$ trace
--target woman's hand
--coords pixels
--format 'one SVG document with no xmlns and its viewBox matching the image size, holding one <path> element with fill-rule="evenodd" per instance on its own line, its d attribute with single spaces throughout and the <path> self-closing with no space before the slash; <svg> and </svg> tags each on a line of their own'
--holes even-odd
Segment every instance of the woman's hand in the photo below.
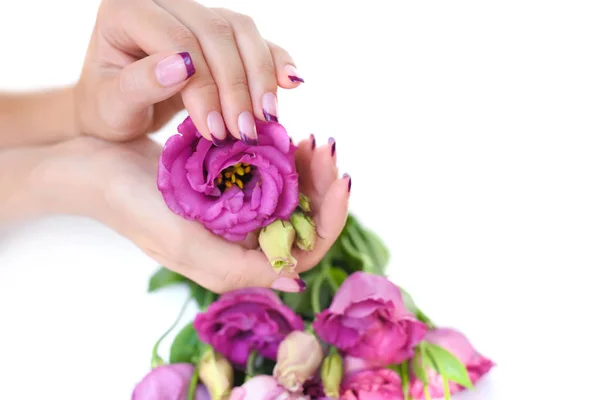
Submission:
<svg viewBox="0 0 600 400">
<path fill-rule="evenodd" d="M 278 290 L 296 292 L 304 288 L 296 273 L 279 275 L 274 272 L 265 255 L 257 249 L 255 237 L 250 236 L 242 246 L 223 239 L 209 232 L 198 222 L 188 221 L 169 210 L 156 186 L 157 161 L 162 147 L 146 137 L 129 143 L 118 144 L 92 138 L 81 138 L 55 146 L 51 158 L 36 169 L 31 181 L 44 183 L 37 191 L 38 197 L 55 212 L 79 214 L 95 218 L 130 239 L 160 264 L 189 278 L 217 293 L 243 287 L 271 287 Z M 324 256 L 341 232 L 347 216 L 350 181 L 348 175 L 338 179 L 334 141 L 319 147 L 314 147 L 314 138 L 300 142 L 296 155 L 302 192 L 310 196 L 318 235 L 314 250 L 310 252 L 294 251 L 298 262 L 297 272 L 310 269 Z"/>
<path fill-rule="evenodd" d="M 285 50 L 263 39 L 251 18 L 225 9 L 210 9 L 190 0 L 104 0 L 101 5 L 80 80 L 75 90 L 78 124 L 83 133 L 115 141 L 126 141 L 158 129 L 185 106 L 198 130 L 206 135 L 207 139 L 216 141 L 225 139 L 228 131 L 235 137 L 251 143 L 257 140 L 254 117 L 265 120 L 277 120 L 277 88 L 295 88 L 303 81 L 296 71 L 293 60 Z"/>
</svg>

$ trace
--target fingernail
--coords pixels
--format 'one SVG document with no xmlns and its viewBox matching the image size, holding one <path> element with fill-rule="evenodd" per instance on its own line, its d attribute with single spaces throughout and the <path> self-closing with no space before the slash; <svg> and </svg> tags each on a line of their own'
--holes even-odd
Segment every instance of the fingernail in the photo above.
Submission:
<svg viewBox="0 0 600 400">
<path fill-rule="evenodd" d="M 225 144 L 226 140 L 227 134 L 222 114 L 216 111 L 213 111 L 208 114 L 207 123 L 213 142 L 217 146 L 221 146 Z"/>
<path fill-rule="evenodd" d="M 290 81 L 295 83 L 297 82 L 304 83 L 304 79 L 300 77 L 296 68 L 297 67 L 295 67 L 291 65 L 284 66 L 284 70 Z"/>
<path fill-rule="evenodd" d="M 269 121 L 278 122 L 278 104 L 276 96 L 272 93 L 264 93 L 262 100 L 263 113 L 266 120 Z"/>
<path fill-rule="evenodd" d="M 241 138 L 243 142 L 249 145 L 257 145 L 258 143 L 257 133 L 253 115 L 248 111 L 244 111 L 239 115 L 238 120 L 238 126 L 240 133 Z"/>
<path fill-rule="evenodd" d="M 347 178 L 348 180 L 348 194 L 349 192 L 350 194 L 352 181 L 350 175 L 348 173 L 344 173 L 343 178 Z"/>
<path fill-rule="evenodd" d="M 327 142 L 331 144 L 331 156 L 333 157 L 335 155 L 336 149 L 336 143 L 334 138 L 329 138 Z"/>
<path fill-rule="evenodd" d="M 299 279 L 294 279 L 286 277 L 281 277 L 275 280 L 271 286 L 272 289 L 285 292 L 290 292 L 294 293 L 303 292 L 306 288 L 306 284 L 303 280 Z"/>
<path fill-rule="evenodd" d="M 310 135 L 311 143 L 311 148 L 313 151 L 316 147 L 316 140 L 314 134 L 312 134 Z"/>
<path fill-rule="evenodd" d="M 190 56 L 188 52 L 182 52 L 168 57 L 157 63 L 155 70 L 155 75 L 158 81 L 162 86 L 169 87 L 180 83 L 190 78 L 195 73 L 195 69 Z"/>
</svg>

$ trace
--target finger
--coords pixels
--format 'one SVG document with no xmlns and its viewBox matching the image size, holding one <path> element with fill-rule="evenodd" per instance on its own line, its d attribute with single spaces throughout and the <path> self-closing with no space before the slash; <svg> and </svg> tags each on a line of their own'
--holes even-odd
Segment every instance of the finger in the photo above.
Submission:
<svg viewBox="0 0 600 400">
<path fill-rule="evenodd" d="M 312 182 L 313 193 L 311 199 L 314 205 L 315 210 L 318 210 L 326 194 L 338 176 L 338 169 L 336 163 L 336 143 L 334 139 L 330 138 L 327 144 L 320 146 L 315 149 L 310 168 L 310 174 Z"/>
<path fill-rule="evenodd" d="M 158 4 L 174 16 L 191 30 L 198 39 L 217 86 L 223 115 L 226 125 L 233 136 L 249 144 L 257 144 L 257 134 L 247 77 L 236 43 L 233 29 L 226 19 L 209 9 L 191 0 L 157 0 Z M 188 97 L 192 96 L 187 88 L 182 93 L 186 106 Z"/>
<path fill-rule="evenodd" d="M 106 120 L 111 121 L 110 125 L 119 131 L 134 132 L 147 132 L 150 128 L 151 121 L 150 106 L 163 101 L 173 96 L 184 87 L 188 79 L 196 73 L 188 53 L 166 53 L 162 52 L 146 57 L 123 68 L 116 76 L 105 81 L 98 94 L 100 101 L 101 112 Z"/>
<path fill-rule="evenodd" d="M 295 154 L 295 162 L 299 177 L 299 186 L 302 193 L 310 197 L 314 194 L 314 186 L 312 180 L 311 164 L 316 146 L 315 136 L 312 133 L 309 138 L 303 140 L 298 144 L 298 148 Z"/>
<path fill-rule="evenodd" d="M 123 24 L 126 28 L 126 33 L 142 50 L 148 54 L 175 50 L 189 53 L 191 60 L 196 72 L 187 83 L 181 92 L 184 103 L 195 125 L 203 136 L 210 140 L 216 137 L 215 143 L 225 139 L 227 134 L 221 113 L 220 102 L 217 86 L 211 74 L 210 70 L 197 39 L 193 32 L 162 8 L 151 2 L 147 2 L 144 8 L 126 8 Z"/>
<path fill-rule="evenodd" d="M 348 212 L 348 202 L 350 194 L 351 182 L 350 177 L 346 175 L 342 178 L 336 180 L 330 187 L 324 197 L 319 211 L 314 218 L 317 231 L 317 238 L 313 250 L 309 252 L 302 251 L 298 249 L 294 250 L 293 254 L 298 261 L 297 272 L 303 272 L 315 266 L 323 257 L 335 242 L 344 227 Z"/>
<path fill-rule="evenodd" d="M 254 114 L 259 119 L 278 122 L 277 86 L 278 85 L 274 62 L 269 47 L 260 34 L 254 22 L 250 17 L 224 9 L 212 9 L 218 14 L 225 18 L 232 27 L 239 52 L 244 65 L 251 95 Z"/>
<path fill-rule="evenodd" d="M 270 42 L 267 42 L 269 48 L 271 52 L 272 57 L 277 73 L 277 80 L 280 87 L 289 89 L 297 87 L 302 83 L 304 83 L 304 80 L 299 73 L 292 58 L 286 50 Z"/>
</svg>

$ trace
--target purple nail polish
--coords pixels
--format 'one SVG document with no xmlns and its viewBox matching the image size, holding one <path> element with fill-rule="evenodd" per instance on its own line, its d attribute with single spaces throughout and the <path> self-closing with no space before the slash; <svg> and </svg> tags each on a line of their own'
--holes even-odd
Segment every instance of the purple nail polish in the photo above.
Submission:
<svg viewBox="0 0 600 400">
<path fill-rule="evenodd" d="M 303 83 L 305 82 L 304 79 L 301 78 L 297 76 L 290 75 L 287 77 L 291 80 L 290 81 L 295 83 L 298 82 Z"/>
<path fill-rule="evenodd" d="M 336 143 L 334 138 L 329 138 L 328 141 L 331 145 L 331 156 L 333 157 L 335 155 L 336 149 Z"/>
<path fill-rule="evenodd" d="M 211 133 L 211 137 L 213 142 L 215 146 L 220 147 L 224 146 L 227 141 L 226 139 L 220 139 L 216 137 Z"/>
<path fill-rule="evenodd" d="M 297 283 L 299 288 L 299 292 L 302 292 L 306 290 L 307 286 L 306 282 L 304 280 L 300 279 L 295 279 L 296 283 Z"/>
<path fill-rule="evenodd" d="M 258 139 L 251 139 L 246 136 L 243 132 L 240 132 L 240 135 L 243 142 L 248 145 L 254 146 L 258 145 Z"/>
<path fill-rule="evenodd" d="M 343 178 L 348 178 L 348 191 L 350 194 L 352 181 L 350 175 L 348 173 L 344 173 Z"/>
<path fill-rule="evenodd" d="M 278 120 L 277 116 L 273 115 L 269 113 L 264 110 L 263 111 L 264 116 L 266 120 L 266 121 L 271 122 L 278 122 Z"/>
<path fill-rule="evenodd" d="M 310 135 L 311 143 L 311 148 L 313 151 L 316 147 L 316 140 L 314 134 L 312 134 Z"/>
<path fill-rule="evenodd" d="M 187 52 L 180 52 L 182 53 L 178 53 L 182 58 L 185 64 L 187 73 L 187 78 L 185 79 L 188 79 L 193 75 L 195 74 L 196 70 L 192 61 L 190 54 Z"/>
</svg>

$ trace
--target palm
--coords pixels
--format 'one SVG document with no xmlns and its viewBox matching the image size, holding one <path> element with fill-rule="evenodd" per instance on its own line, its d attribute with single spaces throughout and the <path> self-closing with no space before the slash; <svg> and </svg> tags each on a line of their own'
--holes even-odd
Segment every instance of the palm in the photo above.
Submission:
<svg viewBox="0 0 600 400">
<path fill-rule="evenodd" d="M 187 221 L 169 210 L 156 186 L 157 163 L 161 152 L 161 146 L 146 137 L 127 144 L 109 144 L 103 153 L 103 169 L 108 172 L 107 196 L 111 210 L 117 210 L 112 219 L 112 226 L 133 241 L 161 264 L 192 279 L 212 290 L 219 292 L 225 287 L 264 286 L 273 281 L 276 277 L 265 257 L 256 247 L 256 235 L 251 235 L 242 245 L 229 242 L 212 234 L 196 221 Z M 312 150 L 310 140 L 304 140 L 299 145 L 296 158 L 300 177 L 300 187 L 302 192 L 311 198 L 318 237 L 313 252 L 297 252 L 298 272 L 312 268 L 326 253 L 342 230 L 347 213 L 348 197 L 348 180 L 336 178 L 338 173 L 329 145 Z"/>
</svg>

